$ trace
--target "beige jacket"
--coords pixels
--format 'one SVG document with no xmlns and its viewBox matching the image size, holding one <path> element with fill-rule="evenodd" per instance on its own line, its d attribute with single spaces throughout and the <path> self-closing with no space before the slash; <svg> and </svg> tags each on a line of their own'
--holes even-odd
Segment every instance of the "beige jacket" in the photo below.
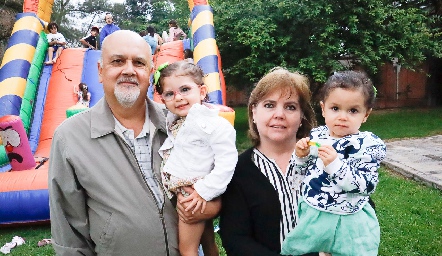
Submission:
<svg viewBox="0 0 442 256">
<path fill-rule="evenodd" d="M 102 98 L 95 106 L 64 121 L 55 131 L 50 155 L 49 178 L 50 210 L 53 245 L 57 255 L 179 255 L 177 236 L 177 214 L 173 204 L 166 197 L 164 206 L 159 208 L 152 193 L 144 180 L 135 156 L 123 139 L 114 132 L 115 122 L 107 102 Z M 165 130 L 165 117 L 164 108 L 148 99 L 149 114 L 151 122 L 151 132 L 153 169 L 158 180 L 161 181 L 159 170 L 161 159 L 157 151 L 166 137 Z"/>
</svg>

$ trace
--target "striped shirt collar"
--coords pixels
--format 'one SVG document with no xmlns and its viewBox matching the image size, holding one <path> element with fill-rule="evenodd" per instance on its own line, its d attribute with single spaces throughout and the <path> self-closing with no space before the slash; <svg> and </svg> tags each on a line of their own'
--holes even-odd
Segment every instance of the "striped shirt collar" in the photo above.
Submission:
<svg viewBox="0 0 442 256">
<path fill-rule="evenodd" d="M 299 188 L 297 189 L 293 188 L 292 175 L 294 169 L 294 165 L 290 163 L 287 168 L 286 175 L 281 172 L 279 167 L 274 160 L 269 158 L 255 148 L 253 152 L 252 159 L 255 164 L 258 168 L 269 181 L 277 192 L 280 203 L 281 211 L 282 215 L 280 219 L 280 243 L 282 243 L 288 233 L 295 227 L 297 219 L 296 213 L 297 211 L 297 205 L 299 194 Z"/>
</svg>

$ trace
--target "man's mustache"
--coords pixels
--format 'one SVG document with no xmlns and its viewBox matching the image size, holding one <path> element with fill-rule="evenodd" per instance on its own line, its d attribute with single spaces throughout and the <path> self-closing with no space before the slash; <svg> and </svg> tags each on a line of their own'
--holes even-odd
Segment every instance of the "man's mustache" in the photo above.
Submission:
<svg viewBox="0 0 442 256">
<path fill-rule="evenodd" d="M 117 84 L 124 83 L 133 83 L 137 85 L 138 86 L 139 84 L 137 80 L 129 78 L 121 78 L 123 79 L 119 79 L 117 82 Z"/>
</svg>

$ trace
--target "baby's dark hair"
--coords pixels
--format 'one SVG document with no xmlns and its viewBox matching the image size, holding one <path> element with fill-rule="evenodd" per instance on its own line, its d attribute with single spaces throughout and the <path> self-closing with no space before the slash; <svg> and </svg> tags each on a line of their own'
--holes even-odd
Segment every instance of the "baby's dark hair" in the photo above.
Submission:
<svg viewBox="0 0 442 256">
<path fill-rule="evenodd" d="M 334 72 L 334 74 L 330 76 L 324 85 L 321 89 L 320 94 L 320 98 L 323 102 L 327 99 L 330 94 L 334 89 L 339 88 L 351 90 L 355 90 L 360 89 L 364 95 L 366 108 L 369 109 L 373 108 L 375 104 L 376 93 L 372 82 L 365 73 L 357 71 L 341 71 L 339 72 Z"/>
<path fill-rule="evenodd" d="M 194 82 L 198 85 L 204 85 L 203 79 L 204 75 L 202 69 L 198 66 L 194 64 L 184 60 L 182 61 L 178 61 L 171 64 L 166 67 L 160 71 L 160 77 L 157 84 L 155 84 L 155 88 L 158 93 L 162 95 L 164 86 L 163 85 L 164 78 L 169 77 L 173 75 L 178 76 L 186 76 L 191 77 Z"/>
</svg>

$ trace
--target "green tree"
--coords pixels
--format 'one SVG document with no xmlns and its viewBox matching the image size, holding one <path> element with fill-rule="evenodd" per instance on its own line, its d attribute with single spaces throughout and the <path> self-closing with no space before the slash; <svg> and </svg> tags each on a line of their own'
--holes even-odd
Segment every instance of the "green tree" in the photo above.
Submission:
<svg viewBox="0 0 442 256">
<path fill-rule="evenodd" d="M 216 0 L 211 2 L 215 12 L 215 25 L 218 43 L 223 59 L 226 81 L 236 84 L 246 84 L 257 81 L 269 68 L 280 65 L 300 71 L 311 77 L 314 82 L 324 82 L 331 71 L 348 69 L 339 59 L 346 59 L 349 65 L 358 65 L 373 75 L 377 73 L 379 67 L 396 56 L 404 67 L 414 67 L 425 59 L 427 54 L 433 56 L 441 56 L 440 36 L 437 29 L 431 25 L 436 21 L 428 17 L 424 8 L 398 6 L 397 2 L 377 0 L 301 0 L 297 1 L 285 0 L 251 0 L 247 2 L 239 0 Z"/>
<path fill-rule="evenodd" d="M 171 19 L 176 19 L 184 31 L 188 31 L 188 22 L 190 13 L 187 1 L 181 0 L 153 0 L 149 1 L 133 0 L 126 0 L 122 3 L 111 3 L 105 0 L 86 0 L 75 3 L 70 0 L 55 0 L 53 8 L 52 20 L 59 24 L 61 33 L 66 37 L 69 46 L 74 47 L 80 46 L 79 42 L 79 38 L 86 36 L 89 32 L 91 25 L 105 26 L 104 15 L 107 12 L 111 12 L 115 23 L 122 29 L 132 30 L 138 32 L 145 30 L 147 25 L 153 25 L 160 34 L 162 30 L 168 31 L 168 21 Z"/>
<path fill-rule="evenodd" d="M 79 39 L 82 33 L 79 28 L 74 28 L 70 25 L 69 14 L 74 13 L 75 11 L 75 7 L 70 0 L 55 0 L 52 10 L 51 21 L 56 22 L 59 28 L 58 32 L 62 33 L 66 39 L 68 46 L 77 46 L 78 37 Z"/>
<path fill-rule="evenodd" d="M 104 25 L 104 13 L 109 10 L 113 9 L 113 5 L 109 4 L 107 0 L 88 0 L 74 4 L 71 0 L 56 0 L 53 6 L 51 20 L 55 21 L 59 26 L 59 30 L 65 37 L 70 47 L 80 47 L 79 39 L 89 34 L 89 30 L 92 25 L 97 25 L 101 26 Z"/>
<path fill-rule="evenodd" d="M 113 12 L 118 16 L 118 23 L 121 29 L 127 29 L 132 30 L 138 32 L 142 30 L 145 30 L 147 21 L 148 19 L 148 15 L 151 11 L 151 6 L 149 1 L 127 0 L 122 4 L 115 4 Z"/>
<path fill-rule="evenodd" d="M 186 32 L 189 28 L 188 26 L 188 22 L 190 15 L 189 7 L 188 6 L 188 2 L 183 0 L 153 0 L 151 2 L 152 6 L 148 23 L 149 24 L 154 26 L 158 32 L 164 31 L 168 31 L 169 28 L 168 25 L 169 20 L 174 19 L 178 22 L 179 26 Z"/>
</svg>

